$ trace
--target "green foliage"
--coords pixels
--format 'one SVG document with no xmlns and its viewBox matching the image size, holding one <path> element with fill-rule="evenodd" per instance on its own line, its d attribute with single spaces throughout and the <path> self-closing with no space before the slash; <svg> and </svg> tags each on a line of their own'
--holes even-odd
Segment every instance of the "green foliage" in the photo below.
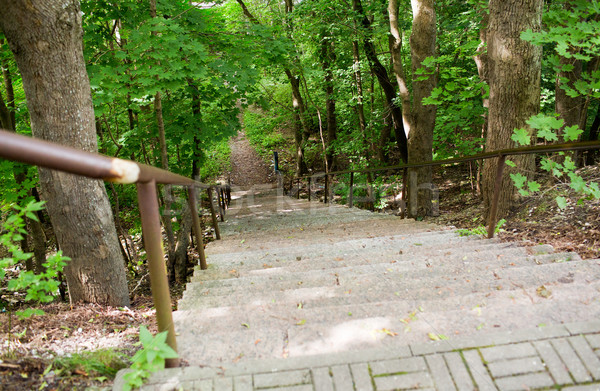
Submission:
<svg viewBox="0 0 600 391">
<path fill-rule="evenodd" d="M 546 62 L 553 68 L 556 73 L 563 72 L 568 72 L 573 69 L 572 60 L 588 62 L 600 55 L 600 18 L 600 6 L 598 0 L 571 0 L 568 7 L 562 2 L 558 2 L 558 6 L 552 7 L 544 15 L 546 30 L 538 32 L 534 32 L 530 29 L 521 33 L 521 38 L 538 45 L 548 45 L 553 49 L 552 54 L 546 57 Z M 596 99 L 600 97 L 600 70 L 592 68 L 582 73 L 581 79 L 570 85 L 566 79 L 562 78 L 561 88 L 565 90 L 568 96 L 574 97 L 579 96 L 588 96 Z M 572 61 L 561 61 L 560 57 Z"/>
<path fill-rule="evenodd" d="M 488 232 L 487 233 L 487 228 L 482 225 L 479 226 L 472 229 L 458 229 L 457 231 L 460 236 L 471 236 L 475 235 L 482 236 L 487 236 Z M 502 226 L 506 223 L 506 219 L 501 219 L 497 224 L 494 230 L 494 233 L 497 234 L 503 231 Z"/>
<path fill-rule="evenodd" d="M 69 259 L 63 256 L 60 251 L 48 258 L 47 262 L 43 264 L 44 270 L 37 274 L 32 271 L 20 271 L 16 277 L 8 278 L 8 269 L 12 270 L 10 276 L 14 275 L 15 268 L 22 267 L 22 263 L 32 257 L 32 253 L 24 253 L 18 244 L 26 234 L 24 217 L 37 220 L 35 213 L 43 208 L 43 202 L 30 201 L 24 208 L 14 204 L 12 208 L 13 212 L 2 225 L 4 233 L 0 237 L 0 245 L 7 250 L 10 256 L 0 259 L 0 282 L 6 284 L 8 291 L 21 291 L 26 293 L 24 301 L 35 303 L 46 303 L 53 300 L 59 286 L 58 275 L 63 269 Z M 22 311 L 18 311 L 17 315 L 21 317 L 27 317 L 38 314 L 43 314 L 43 311 L 29 308 Z"/>
<path fill-rule="evenodd" d="M 57 376 L 64 377 L 79 376 L 84 372 L 89 378 L 94 378 L 99 381 L 103 381 L 114 378 L 119 370 L 127 367 L 127 357 L 123 354 L 113 349 L 100 349 L 93 351 L 85 351 L 55 358 L 46 371 L 53 370 Z"/>
<path fill-rule="evenodd" d="M 145 380 L 154 372 L 164 369 L 166 359 L 178 358 L 177 353 L 166 343 L 167 335 L 166 331 L 158 333 L 154 338 L 145 326 L 141 325 L 139 336 L 140 341 L 138 345 L 142 344 L 142 349 L 135 354 L 132 360 L 132 364 L 129 371 L 124 375 L 125 384 L 124 391 L 128 391 L 142 386 Z"/>
<path fill-rule="evenodd" d="M 566 181 L 568 180 L 569 187 L 584 197 L 592 199 L 600 199 L 600 193 L 597 183 L 586 183 L 581 176 L 576 173 L 576 165 L 572 158 L 561 152 L 559 155 L 563 156 L 560 162 L 549 157 L 545 157 L 541 160 L 540 167 L 545 171 L 549 173 L 557 179 L 562 178 Z M 583 131 L 576 126 L 564 127 L 564 121 L 555 115 L 539 114 L 530 118 L 527 123 L 538 138 L 548 142 L 554 142 L 562 138 L 567 141 L 575 141 Z M 510 175 L 521 196 L 528 196 L 540 191 L 541 186 L 537 181 L 529 180 L 521 173 L 512 173 Z M 512 139 L 522 145 L 531 145 L 532 141 L 528 131 L 524 129 L 515 129 L 512 136 Z M 562 197 L 557 197 L 556 200 L 558 206 L 562 209 L 566 206 L 566 200 Z"/>
</svg>

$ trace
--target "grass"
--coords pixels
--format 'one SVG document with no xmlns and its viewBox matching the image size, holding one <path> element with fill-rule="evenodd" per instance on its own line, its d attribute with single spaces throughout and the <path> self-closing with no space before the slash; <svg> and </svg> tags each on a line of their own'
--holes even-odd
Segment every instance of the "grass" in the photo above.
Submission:
<svg viewBox="0 0 600 391">
<path fill-rule="evenodd" d="M 45 372 L 53 370 L 56 375 L 60 377 L 85 376 L 99 381 L 110 380 L 114 379 L 118 371 L 129 366 L 129 359 L 125 354 L 113 349 L 100 349 L 95 351 L 85 352 L 68 355 L 55 358 Z"/>
</svg>

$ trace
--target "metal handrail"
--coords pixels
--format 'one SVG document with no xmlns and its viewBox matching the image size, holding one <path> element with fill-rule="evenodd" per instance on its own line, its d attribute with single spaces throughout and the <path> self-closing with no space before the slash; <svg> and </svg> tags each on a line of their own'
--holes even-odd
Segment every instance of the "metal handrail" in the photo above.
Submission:
<svg viewBox="0 0 600 391">
<path fill-rule="evenodd" d="M 493 238 L 495 229 L 497 222 L 497 211 L 499 198 L 506 158 L 508 156 L 542 153 L 548 153 L 570 151 L 600 149 L 600 140 L 596 141 L 577 142 L 543 145 L 499 150 L 463 157 L 419 163 L 403 164 L 391 166 L 376 168 L 342 170 L 295 177 L 291 182 L 297 181 L 298 187 L 298 199 L 300 195 L 300 181 L 303 179 L 308 179 L 308 199 L 311 200 L 311 178 L 325 176 L 325 197 L 324 201 L 327 202 L 329 190 L 329 177 L 334 175 L 351 174 L 349 195 L 353 194 L 354 173 L 370 173 L 382 171 L 399 170 L 403 170 L 404 182 L 404 187 L 406 187 L 406 173 L 408 169 L 432 166 L 436 166 L 468 162 L 493 158 L 499 158 L 496 175 L 495 190 L 491 206 L 488 229 L 488 238 Z M 352 195 L 349 201 L 350 207 L 352 207 Z"/>
<path fill-rule="evenodd" d="M 198 216 L 197 188 L 207 189 L 216 237 L 220 239 L 219 229 L 212 201 L 212 189 L 217 191 L 219 205 L 221 205 L 221 217 L 223 216 L 226 203 L 223 187 L 216 185 L 210 185 L 161 169 L 132 161 L 109 157 L 104 155 L 88 152 L 46 141 L 21 135 L 0 129 L 0 157 L 11 160 L 92 178 L 124 184 L 137 184 L 138 198 L 144 245 L 147 254 L 151 288 L 159 331 L 168 331 L 167 342 L 176 352 L 177 348 L 171 306 L 171 301 L 164 259 L 158 201 L 157 184 L 185 185 L 188 189 L 188 202 L 192 215 L 192 228 L 195 238 L 201 269 L 206 269 L 207 265 L 204 250 L 203 237 Z M 167 366 L 174 367 L 179 365 L 178 359 L 167 360 Z M 226 187 L 228 200 L 230 198 L 229 191 Z"/>
</svg>

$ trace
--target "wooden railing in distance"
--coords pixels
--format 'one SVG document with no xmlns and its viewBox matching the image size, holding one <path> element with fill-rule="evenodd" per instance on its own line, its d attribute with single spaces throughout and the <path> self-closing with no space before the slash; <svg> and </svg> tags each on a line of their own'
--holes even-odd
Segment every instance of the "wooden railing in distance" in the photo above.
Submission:
<svg viewBox="0 0 600 391">
<path fill-rule="evenodd" d="M 329 187 L 330 177 L 337 175 L 350 174 L 349 206 L 352 207 L 353 199 L 354 173 L 371 173 L 383 171 L 390 171 L 403 170 L 403 188 L 406 188 L 407 179 L 407 170 L 413 168 L 417 168 L 429 166 L 437 166 L 468 162 L 493 158 L 499 158 L 497 169 L 495 184 L 495 192 L 492 201 L 488 224 L 488 238 L 493 238 L 497 220 L 497 214 L 498 204 L 506 159 L 507 156 L 543 153 L 550 153 L 583 150 L 591 150 L 600 149 L 600 141 L 587 141 L 545 145 L 538 145 L 527 147 L 500 150 L 462 157 L 435 161 L 411 164 L 403 164 L 391 166 L 375 168 L 342 170 L 325 173 L 318 173 L 311 175 L 306 175 L 294 178 L 291 183 L 297 182 L 298 188 L 298 199 L 300 195 L 300 180 L 308 179 L 308 199 L 311 200 L 311 179 L 317 177 L 325 176 L 325 192 L 324 201 L 328 203 L 329 195 Z"/>
<path fill-rule="evenodd" d="M 146 249 L 152 294 L 157 317 L 158 331 L 168 331 L 167 343 L 177 352 L 177 349 L 171 307 L 171 301 L 164 259 L 157 190 L 157 184 L 181 185 L 188 188 L 188 202 L 192 215 L 192 227 L 201 268 L 206 270 L 207 266 L 204 250 L 203 235 L 198 215 L 197 194 L 198 188 L 207 190 L 213 223 L 217 239 L 221 239 L 213 201 L 212 192 L 216 190 L 222 218 L 230 197 L 229 186 L 208 185 L 189 178 L 147 165 L 79 150 L 42 140 L 24 136 L 0 129 L 0 158 L 11 160 L 92 178 L 123 184 L 136 184 L 143 234 L 144 247 Z M 178 359 L 167 361 L 167 366 L 172 367 L 179 365 Z"/>
</svg>

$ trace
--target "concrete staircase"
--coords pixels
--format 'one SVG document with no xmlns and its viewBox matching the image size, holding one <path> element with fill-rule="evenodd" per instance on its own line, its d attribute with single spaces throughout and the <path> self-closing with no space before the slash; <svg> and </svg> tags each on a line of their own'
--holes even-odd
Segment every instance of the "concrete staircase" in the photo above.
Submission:
<svg viewBox="0 0 600 391">
<path fill-rule="evenodd" d="M 277 189 L 259 188 L 236 193 L 225 224 L 221 225 L 222 240 L 207 245 L 208 271 L 197 270 L 174 314 L 180 357 L 192 366 L 211 367 L 240 362 L 346 352 L 360 352 L 403 347 L 436 339 L 473 338 L 491 333 L 535 328 L 600 318 L 600 260 L 583 260 L 575 253 L 555 253 L 550 246 L 510 243 L 459 236 L 454 230 L 425 223 L 356 209 L 294 199 L 279 195 Z"/>
</svg>

